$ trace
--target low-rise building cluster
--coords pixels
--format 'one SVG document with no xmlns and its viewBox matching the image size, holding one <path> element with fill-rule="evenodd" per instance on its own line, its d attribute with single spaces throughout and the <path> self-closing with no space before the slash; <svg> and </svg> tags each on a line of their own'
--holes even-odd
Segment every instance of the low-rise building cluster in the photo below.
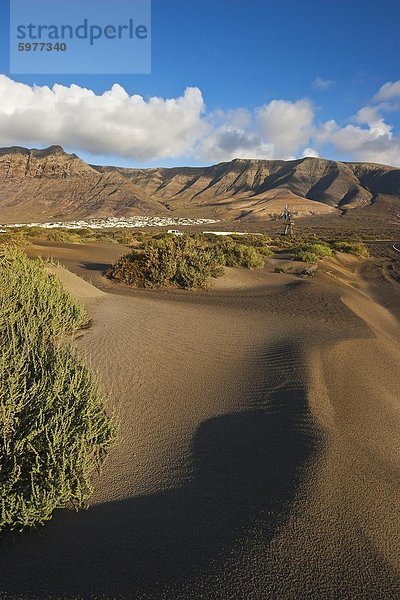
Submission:
<svg viewBox="0 0 400 600">
<path fill-rule="evenodd" d="M 68 221 L 62 221 L 43 223 L 23 223 L 2 225 L 5 227 L 11 228 L 26 227 L 40 227 L 48 229 L 58 228 L 73 229 L 84 229 L 82 228 L 97 229 L 130 228 L 153 227 L 182 226 L 209 224 L 217 223 L 220 220 L 199 218 L 183 218 L 161 217 L 137 216 L 131 217 L 117 217 L 97 218 Z"/>
</svg>

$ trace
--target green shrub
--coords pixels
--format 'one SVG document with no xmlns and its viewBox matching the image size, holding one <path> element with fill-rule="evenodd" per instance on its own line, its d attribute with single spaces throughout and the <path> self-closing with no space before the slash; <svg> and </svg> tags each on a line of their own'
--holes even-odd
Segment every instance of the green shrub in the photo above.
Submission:
<svg viewBox="0 0 400 600">
<path fill-rule="evenodd" d="M 249 235 L 241 236 L 233 235 L 226 239 L 232 239 L 239 244 L 255 248 L 261 255 L 266 257 L 272 255 L 273 253 L 270 247 L 271 242 L 271 238 L 265 235 L 261 235 L 247 234 Z"/>
<path fill-rule="evenodd" d="M 284 249 L 293 247 L 293 238 L 283 235 L 278 235 L 280 236 L 275 236 L 271 238 L 269 243 L 270 245 L 280 249 Z"/>
<path fill-rule="evenodd" d="M 29 242 L 25 234 L 19 230 L 15 230 L 9 229 L 6 233 L 0 234 L 0 248 L 4 246 L 24 247 L 29 244 Z"/>
<path fill-rule="evenodd" d="M 336 241 L 332 243 L 333 248 L 338 251 L 353 254 L 357 256 L 368 258 L 369 254 L 367 247 L 361 242 L 349 241 Z"/>
<path fill-rule="evenodd" d="M 117 232 L 119 233 L 114 233 L 113 235 L 106 238 L 102 241 L 108 241 L 123 245 L 129 246 L 133 244 L 137 241 L 135 236 L 131 233 L 125 233 L 121 232 L 121 233 Z"/>
<path fill-rule="evenodd" d="M 308 262 L 315 263 L 320 258 L 332 256 L 333 254 L 332 250 L 330 246 L 324 242 L 312 242 L 310 243 L 305 243 L 299 246 L 294 249 L 294 254 L 296 259 L 304 262 Z"/>
<path fill-rule="evenodd" d="M 298 249 L 300 250 L 297 250 L 295 255 L 297 260 L 304 262 L 316 263 L 318 260 L 318 255 L 313 252 L 306 250 Z"/>
<path fill-rule="evenodd" d="M 175 237 L 171 236 L 161 236 L 144 243 L 140 249 L 134 249 L 131 253 L 120 258 L 108 272 L 108 276 L 131 285 L 141 287 L 154 287 L 168 284 L 184 288 L 201 288 L 206 286 L 210 277 L 221 275 L 221 265 L 218 255 L 205 243 L 200 240 L 186 236 Z"/>
<path fill-rule="evenodd" d="M 228 250 L 225 256 L 225 262 L 226 266 L 240 266 L 248 268 L 262 268 L 264 265 L 264 261 L 263 257 L 257 249 L 252 247 L 236 243 L 234 247 Z"/>
<path fill-rule="evenodd" d="M 43 238 L 47 240 L 55 242 L 77 244 L 95 242 L 100 242 L 119 243 L 128 245 L 135 240 L 132 234 L 123 230 L 116 231 L 92 229 L 87 227 L 74 229 L 62 228 L 57 228 L 49 230 L 45 228 L 35 227 L 37 228 L 22 228 L 21 233 L 28 238 L 36 237 Z"/>
<path fill-rule="evenodd" d="M 49 241 L 65 243 L 69 243 L 73 244 L 82 242 L 82 238 L 78 233 L 67 230 L 60 229 L 56 229 L 44 234 L 45 239 L 49 240 Z"/>
<path fill-rule="evenodd" d="M 208 241 L 202 236 L 177 236 L 161 234 L 146 242 L 129 254 L 120 258 L 107 273 L 109 277 L 128 284 L 139 287 L 152 287 L 166 285 L 171 285 L 187 289 L 192 288 L 203 288 L 207 286 L 210 278 L 222 275 L 224 266 L 242 266 L 248 268 L 256 268 L 264 266 L 264 258 L 255 248 L 237 243 L 230 239 Z"/>
<path fill-rule="evenodd" d="M 255 247 L 257 248 L 261 248 L 271 243 L 271 238 L 265 235 L 256 235 L 251 233 L 244 235 L 236 235 L 234 234 L 230 236 L 234 241 Z"/>
<path fill-rule="evenodd" d="M 215 244 L 215 249 L 222 264 L 228 267 L 232 267 L 259 268 L 263 267 L 265 262 L 263 256 L 258 249 L 248 245 L 236 242 L 229 238 L 219 239 Z"/>
<path fill-rule="evenodd" d="M 89 369 L 79 358 L 62 337 L 73 332 L 87 323 L 88 317 L 84 309 L 64 290 L 56 277 L 47 274 L 39 261 L 30 261 L 19 249 L 5 249 L 0 259 L 0 503 L 0 529 L 20 529 L 41 524 L 50 519 L 54 510 L 68 505 L 78 508 L 85 505 L 92 492 L 91 477 L 93 470 L 99 467 L 115 437 L 115 422 L 106 415 L 103 401 L 94 378 Z"/>
<path fill-rule="evenodd" d="M 74 230 L 63 228 L 58 228 L 49 231 L 45 229 L 42 230 L 42 234 L 41 236 L 50 241 L 75 244 L 91 242 L 99 240 L 103 241 L 107 241 L 111 234 L 88 228 L 72 229 Z"/>
<path fill-rule="evenodd" d="M 267 246 L 258 247 L 256 248 L 257 250 L 262 256 L 267 257 L 274 255 L 272 250 L 269 246 L 265 245 Z"/>
<path fill-rule="evenodd" d="M 39 237 L 43 232 L 43 228 L 38 227 L 34 226 L 26 226 L 28 225 L 17 228 L 10 228 L 10 231 L 18 232 L 27 237 L 35 237 L 35 236 Z"/>
</svg>

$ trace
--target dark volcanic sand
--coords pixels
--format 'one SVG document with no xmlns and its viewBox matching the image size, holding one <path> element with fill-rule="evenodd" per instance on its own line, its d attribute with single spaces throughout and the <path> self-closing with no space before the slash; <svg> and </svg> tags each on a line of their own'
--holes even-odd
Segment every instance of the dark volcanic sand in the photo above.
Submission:
<svg viewBox="0 0 400 600">
<path fill-rule="evenodd" d="M 118 407 L 121 423 L 121 439 L 97 481 L 92 507 L 85 512 L 59 511 L 51 523 L 39 531 L 6 540 L 0 550 L 0 586 L 5 598 L 213 598 L 224 599 L 305 598 L 394 599 L 400 597 L 399 510 L 400 423 L 399 408 L 400 325 L 392 310 L 377 303 L 376 288 L 365 280 L 359 262 L 349 258 L 329 260 L 325 269 L 329 273 L 309 282 L 287 275 L 231 270 L 226 281 L 218 281 L 212 291 L 198 293 L 129 291 L 101 279 L 101 267 L 114 258 L 104 245 L 93 251 L 82 245 L 74 250 L 65 245 L 50 251 L 71 269 L 101 285 L 108 294 L 87 300 L 93 319 L 93 326 L 76 341 L 99 371 L 104 388 L 111 394 L 111 404 Z M 387 280 L 386 296 L 397 306 L 400 298 L 396 282 Z"/>
</svg>

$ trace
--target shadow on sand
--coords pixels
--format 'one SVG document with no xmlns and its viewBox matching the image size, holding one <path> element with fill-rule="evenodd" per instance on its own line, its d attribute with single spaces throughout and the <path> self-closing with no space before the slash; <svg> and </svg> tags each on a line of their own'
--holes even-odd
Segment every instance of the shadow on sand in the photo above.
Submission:
<svg viewBox="0 0 400 600">
<path fill-rule="evenodd" d="M 267 355 L 282 357 L 272 369 L 265 365 L 265 377 L 254 400 L 249 397 L 249 409 L 209 419 L 200 425 L 193 439 L 194 476 L 184 487 L 95 506 L 78 514 L 68 511 L 59 511 L 51 523 L 37 532 L 24 534 L 4 543 L 0 549 L 0 588 L 6 598 L 21 597 L 81 597 L 174 598 L 171 587 L 190 580 L 203 572 L 212 576 L 214 570 L 226 561 L 228 553 L 239 543 L 255 518 L 266 541 L 271 540 L 277 529 L 286 519 L 309 466 L 318 455 L 322 447 L 322 437 L 309 412 L 305 387 L 301 381 L 301 361 L 298 353 L 289 345 L 266 349 Z M 205 597 L 215 597 L 212 591 L 205 588 Z M 201 597 L 192 592 L 189 597 Z"/>
<path fill-rule="evenodd" d="M 103 274 L 104 275 L 112 265 L 112 263 L 88 262 L 80 262 L 79 267 L 85 270 Z"/>
</svg>

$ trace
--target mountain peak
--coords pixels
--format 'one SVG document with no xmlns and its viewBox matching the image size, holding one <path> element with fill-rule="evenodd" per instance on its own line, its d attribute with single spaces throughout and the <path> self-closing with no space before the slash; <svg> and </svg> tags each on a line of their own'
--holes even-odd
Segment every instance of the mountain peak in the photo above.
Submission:
<svg viewBox="0 0 400 600">
<path fill-rule="evenodd" d="M 76 158 L 78 157 L 74 154 L 70 154 L 66 153 L 62 146 L 58 145 L 53 145 L 43 149 L 30 149 L 25 147 L 19 146 L 15 146 L 0 148 L 0 155 L 14 155 L 33 156 L 39 158 L 43 158 L 48 156 L 57 155 L 68 156 Z"/>
<path fill-rule="evenodd" d="M 52 155 L 63 155 L 72 156 L 67 154 L 61 145 L 52 145 L 44 149 L 32 149 L 31 153 L 35 156 L 39 158 L 40 157 L 44 157 Z M 75 156 L 77 155 L 72 155 Z"/>
</svg>

